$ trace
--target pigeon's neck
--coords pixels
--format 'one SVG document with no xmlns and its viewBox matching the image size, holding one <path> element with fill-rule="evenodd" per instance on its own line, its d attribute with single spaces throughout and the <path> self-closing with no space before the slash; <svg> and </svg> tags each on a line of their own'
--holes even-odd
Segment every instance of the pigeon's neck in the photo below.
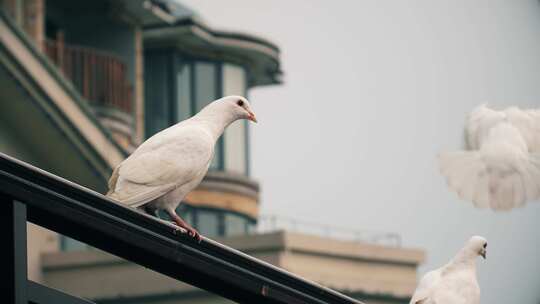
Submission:
<svg viewBox="0 0 540 304">
<path fill-rule="evenodd" d="M 444 267 L 448 270 L 463 269 L 469 269 L 475 272 L 476 270 L 476 259 L 478 255 L 477 253 L 472 251 L 467 248 L 463 248 L 463 249 L 459 251 L 453 259 Z"/>
<path fill-rule="evenodd" d="M 220 109 L 219 105 L 214 107 L 206 107 L 194 116 L 190 120 L 199 124 L 208 129 L 210 133 L 214 138 L 216 140 L 222 135 L 226 127 L 227 127 L 238 118 L 233 113 L 224 109 Z"/>
</svg>

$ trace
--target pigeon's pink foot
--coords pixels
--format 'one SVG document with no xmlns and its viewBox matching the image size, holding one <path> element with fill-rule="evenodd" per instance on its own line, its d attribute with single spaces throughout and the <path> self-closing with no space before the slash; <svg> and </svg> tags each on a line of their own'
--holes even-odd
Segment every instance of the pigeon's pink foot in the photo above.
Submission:
<svg viewBox="0 0 540 304">
<path fill-rule="evenodd" d="M 202 238 L 198 231 L 185 222 L 185 221 L 178 216 L 179 215 L 174 214 L 172 217 L 175 223 L 180 227 L 187 230 L 188 235 L 194 237 L 198 241 L 200 242 Z"/>
</svg>

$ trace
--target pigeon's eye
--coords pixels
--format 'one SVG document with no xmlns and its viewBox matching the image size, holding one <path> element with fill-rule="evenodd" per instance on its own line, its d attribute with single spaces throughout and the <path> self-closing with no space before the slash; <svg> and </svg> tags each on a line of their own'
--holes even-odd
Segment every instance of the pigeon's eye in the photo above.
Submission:
<svg viewBox="0 0 540 304">
<path fill-rule="evenodd" d="M 238 100 L 237 103 L 238 106 L 243 106 L 244 104 L 244 102 L 242 100 Z"/>
<path fill-rule="evenodd" d="M 487 243 L 484 243 L 483 247 L 486 248 L 487 247 Z"/>
</svg>

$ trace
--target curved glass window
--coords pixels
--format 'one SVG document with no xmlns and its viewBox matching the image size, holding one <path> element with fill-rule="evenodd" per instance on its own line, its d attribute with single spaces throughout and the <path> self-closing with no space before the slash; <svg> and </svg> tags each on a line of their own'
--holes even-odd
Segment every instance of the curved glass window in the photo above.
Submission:
<svg viewBox="0 0 540 304">
<path fill-rule="evenodd" d="M 196 229 L 203 235 L 211 237 L 221 236 L 220 229 L 220 217 L 219 213 L 214 211 L 202 209 L 198 209 L 196 212 Z"/>
<path fill-rule="evenodd" d="M 218 73 L 220 65 L 216 63 L 206 62 L 194 62 L 194 85 L 195 91 L 194 93 L 196 109 L 192 114 L 195 114 L 211 102 L 219 98 L 221 90 L 219 82 L 220 78 Z M 214 156 L 209 169 L 214 170 L 222 170 L 223 168 L 222 159 L 223 151 L 223 139 L 221 139 L 216 143 Z"/>
<path fill-rule="evenodd" d="M 194 70 L 195 75 L 194 80 L 196 112 L 200 111 L 204 107 L 217 98 L 218 92 L 218 73 L 218 64 L 209 62 L 195 62 L 194 65 L 195 69 Z"/>
<path fill-rule="evenodd" d="M 185 204 L 181 204 L 177 209 L 177 213 L 185 220 L 202 234 L 209 237 L 220 237 L 227 236 L 244 235 L 252 232 L 256 222 L 252 219 L 240 214 L 220 209 L 195 207 Z"/>
<path fill-rule="evenodd" d="M 177 122 L 187 119 L 192 115 L 192 99 L 191 84 L 192 70 L 190 64 L 179 64 L 178 70 L 176 74 L 176 99 L 174 102 L 176 106 L 176 116 L 174 121 Z"/>
<path fill-rule="evenodd" d="M 225 161 L 225 170 L 243 174 L 248 174 L 247 165 L 248 161 L 247 157 L 246 132 L 248 122 L 244 120 L 240 120 L 235 122 L 228 127 L 224 134 L 225 153 L 224 157 Z M 228 64 L 223 64 L 223 95 L 244 95 L 246 90 L 245 85 L 246 81 L 244 69 L 239 66 Z"/>
<path fill-rule="evenodd" d="M 192 116 L 213 100 L 229 95 L 246 95 L 246 88 L 247 79 L 245 69 L 238 65 L 227 63 L 193 58 L 170 51 L 162 51 L 150 50 L 145 55 L 145 129 L 147 138 L 167 127 Z M 248 134 L 248 122 L 243 120 L 234 123 L 226 130 L 224 135 L 216 142 L 214 157 L 210 166 L 210 170 L 228 171 L 248 175 L 249 171 Z"/>
<path fill-rule="evenodd" d="M 168 66 L 170 59 L 167 53 L 157 52 L 146 61 L 145 70 L 145 128 L 146 138 L 166 128 L 171 125 L 169 111 L 170 113 L 170 93 L 168 81 L 168 72 L 166 67 Z"/>
<path fill-rule="evenodd" d="M 226 213 L 224 216 L 225 235 L 227 236 L 244 235 L 248 233 L 248 221 L 246 217 L 231 213 Z"/>
</svg>

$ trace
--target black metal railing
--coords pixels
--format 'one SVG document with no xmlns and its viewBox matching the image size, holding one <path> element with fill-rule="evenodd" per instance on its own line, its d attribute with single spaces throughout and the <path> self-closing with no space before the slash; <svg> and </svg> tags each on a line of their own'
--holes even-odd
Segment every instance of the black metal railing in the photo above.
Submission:
<svg viewBox="0 0 540 304">
<path fill-rule="evenodd" d="M 9 288 L 2 297 L 7 297 L 7 303 L 55 303 L 63 297 L 74 303 L 88 303 L 82 300 L 27 280 L 26 249 L 26 225 L 27 221 L 68 236 L 173 278 L 214 293 L 239 303 L 325 303 L 356 304 L 360 302 L 327 288 L 323 287 L 269 264 L 206 238 L 199 243 L 183 234 L 174 233 L 174 227 L 115 202 L 95 192 L 0 153 L 0 202 L 3 206 L 0 221 L 2 234 L 7 235 L 9 256 L 3 262 L 1 274 Z"/>
</svg>

